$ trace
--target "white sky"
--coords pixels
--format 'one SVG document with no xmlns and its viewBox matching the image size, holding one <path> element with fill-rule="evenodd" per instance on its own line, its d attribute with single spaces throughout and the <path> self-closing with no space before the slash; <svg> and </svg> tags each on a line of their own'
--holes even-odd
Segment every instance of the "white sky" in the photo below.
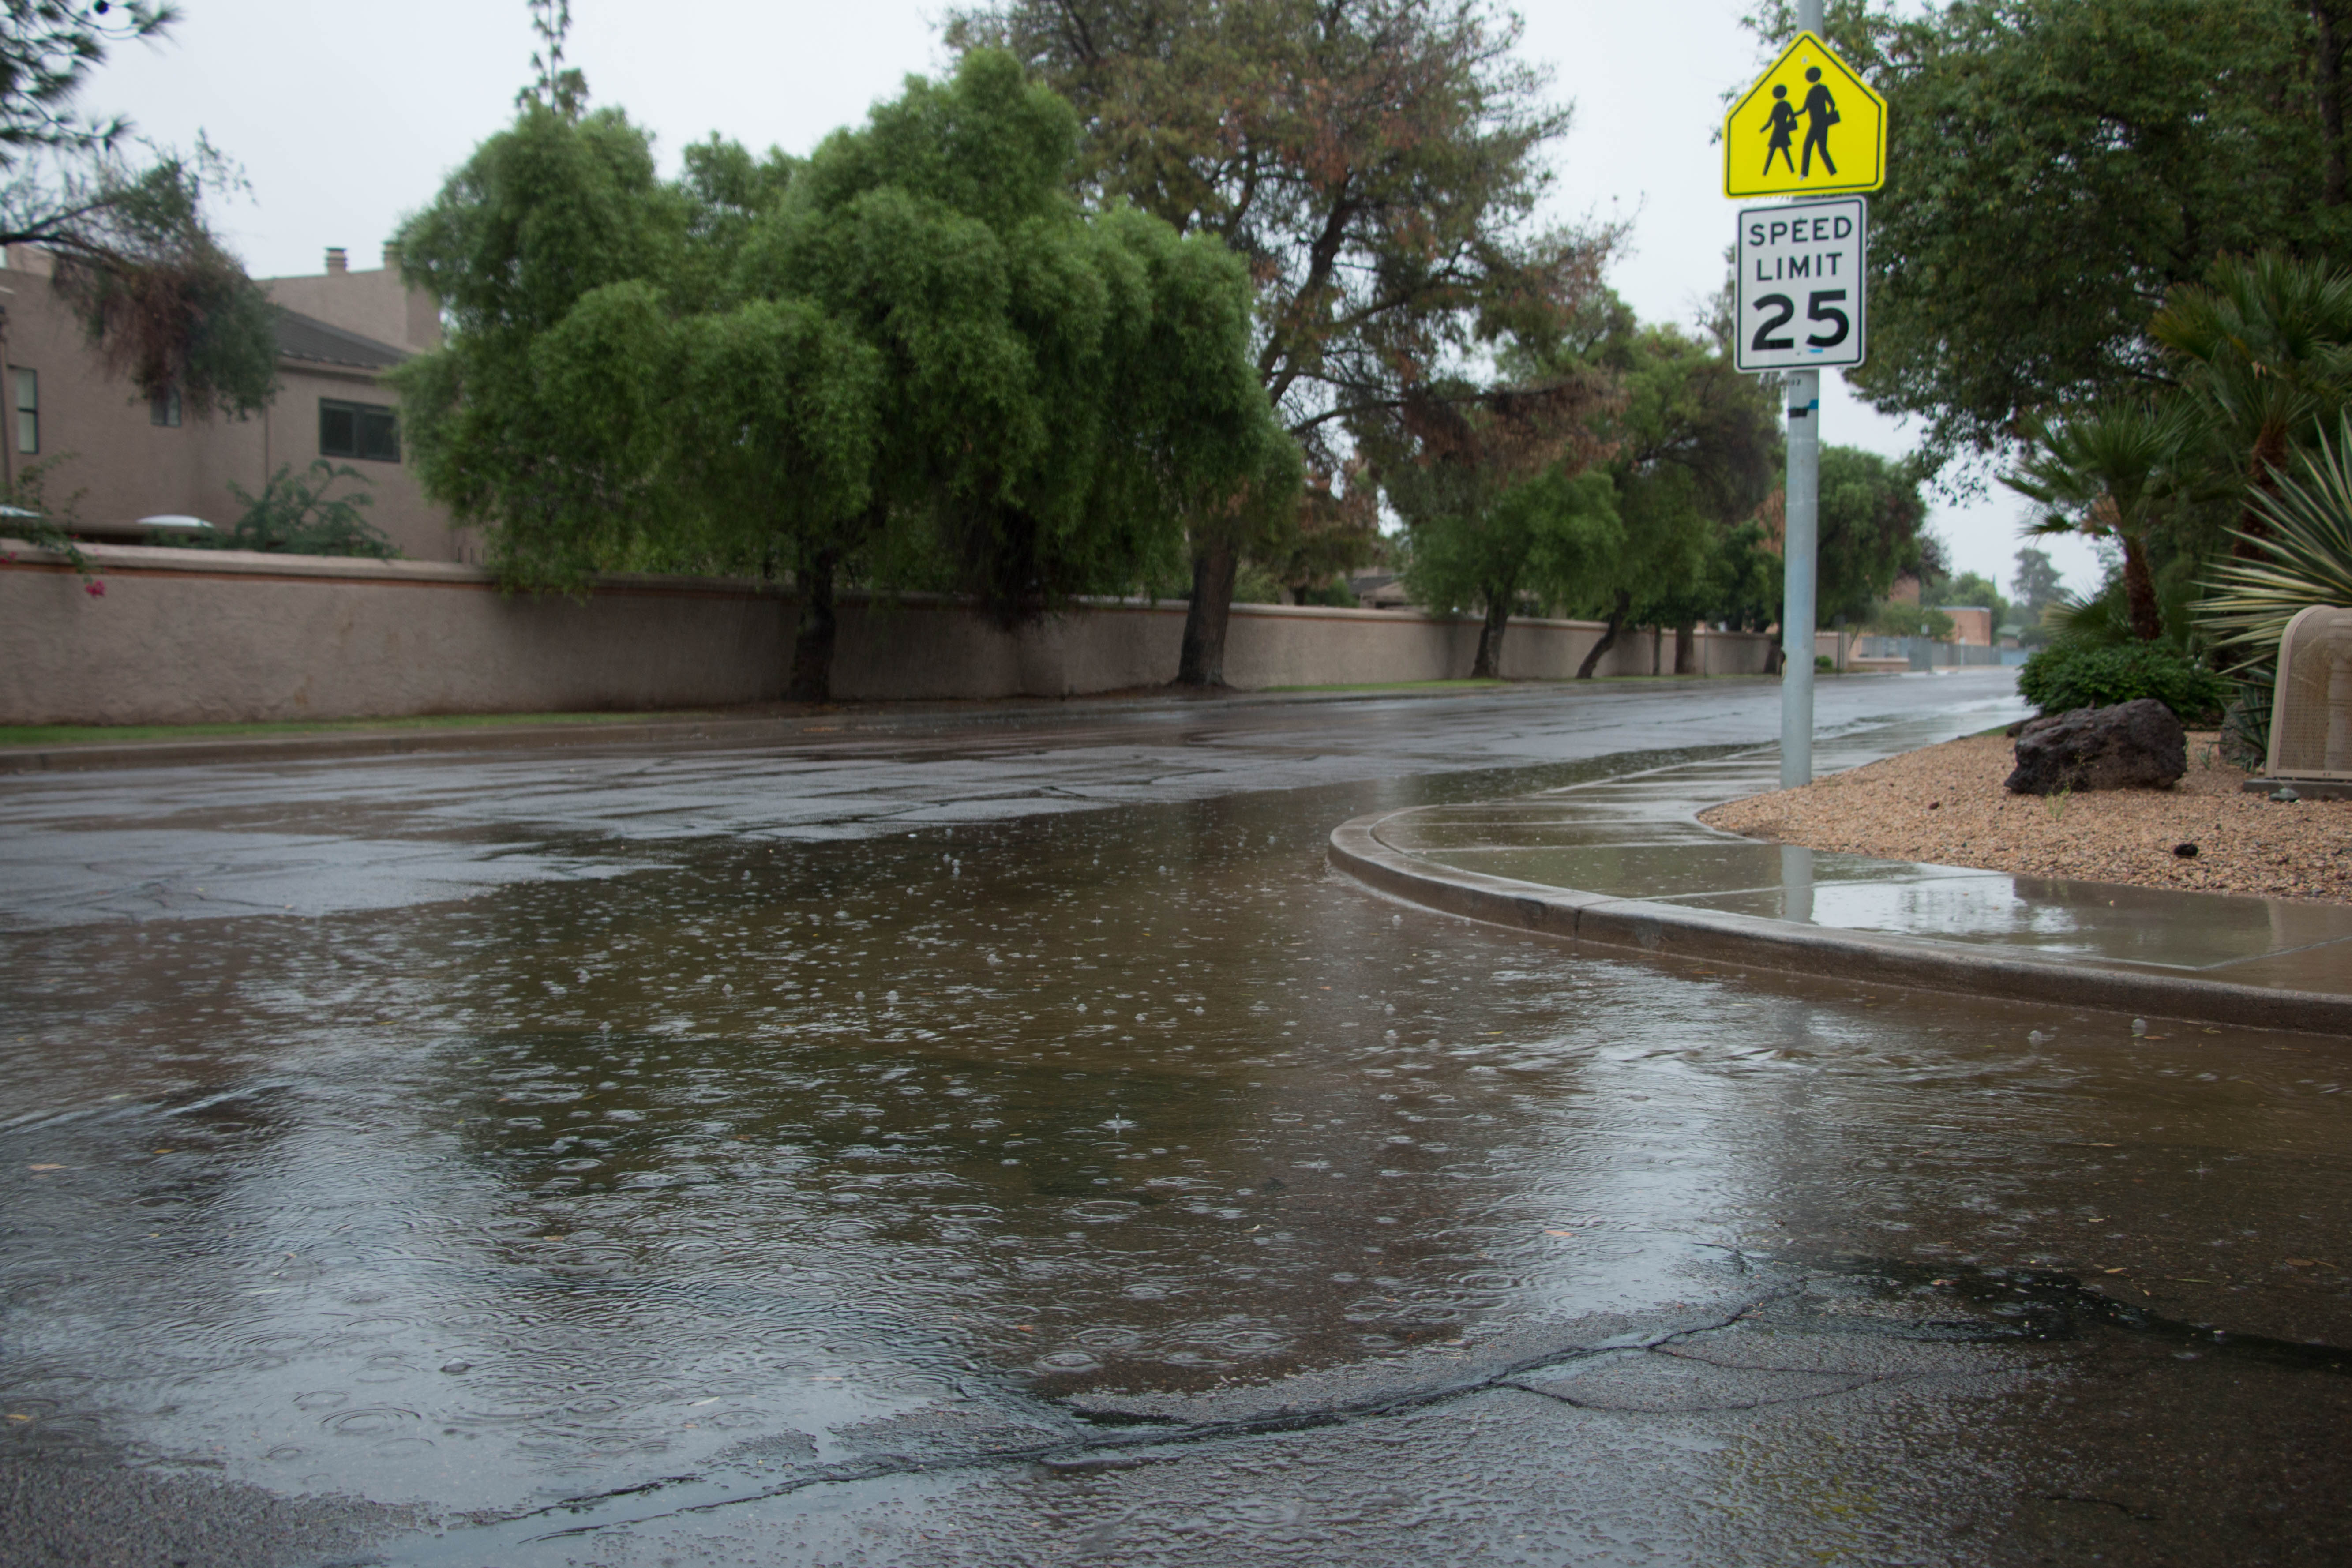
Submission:
<svg viewBox="0 0 2352 1568">
<path fill-rule="evenodd" d="M 82 105 L 94 112 L 126 112 L 154 140 L 186 145 L 200 129 L 248 173 L 252 196 L 219 207 L 215 220 L 257 277 L 320 271 L 325 246 L 346 246 L 355 267 L 371 267 L 402 216 L 425 204 L 477 142 L 509 121 L 534 46 L 522 0 L 406 0 L 394 7 L 292 0 L 185 0 L 186 18 L 162 46 L 122 47 L 96 76 Z M 1528 6 L 1526 54 L 1557 71 L 1557 94 L 1575 102 L 1576 124 L 1558 159 L 1561 214 L 1633 218 L 1633 237 L 1612 281 L 1645 318 L 1688 321 L 1720 282 L 1735 208 L 1720 195 L 1720 153 L 1711 141 L 1725 89 L 1746 84 L 1765 63 L 1737 23 L 1744 0 L 1647 0 L 1642 5 L 1555 4 Z M 623 0 L 574 0 L 570 60 L 586 73 L 593 102 L 620 105 L 656 132 L 666 155 L 713 131 L 754 146 L 802 152 L 897 89 L 903 76 L 942 68 L 936 22 L 945 6 L 889 1 L 696 0 L 673 11 Z M 1990 499 L 1967 508 L 1938 504 L 1934 522 L 1951 544 L 1956 566 L 2011 583 L 2018 506 L 1997 487 Z M 1912 445 L 1904 429 L 1859 403 L 1833 374 L 1824 377 L 1823 437 L 1896 455 Z M 2087 545 L 2063 538 L 2046 544 L 2071 587 L 2093 586 L 2098 571 Z"/>
</svg>

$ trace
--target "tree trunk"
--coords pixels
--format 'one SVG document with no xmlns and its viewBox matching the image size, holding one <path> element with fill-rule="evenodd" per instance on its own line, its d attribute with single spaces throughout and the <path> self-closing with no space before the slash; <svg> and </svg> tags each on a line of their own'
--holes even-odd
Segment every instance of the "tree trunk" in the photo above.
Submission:
<svg viewBox="0 0 2352 1568">
<path fill-rule="evenodd" d="M 2289 457 L 2286 431 L 2267 426 L 2259 434 L 2248 471 L 2248 501 L 2242 508 L 2238 528 L 2242 536 L 2233 542 L 2231 554 L 2241 560 L 2263 560 L 2268 558 L 2254 542 L 2272 538 L 2273 531 L 2267 521 L 2252 503 L 2253 492 L 2276 496 L 2281 475 Z"/>
<path fill-rule="evenodd" d="M 787 700 L 819 703 L 829 701 L 831 668 L 835 648 L 837 626 L 835 595 L 838 552 L 826 548 L 814 552 L 798 575 L 799 602 L 794 646 Z"/>
<path fill-rule="evenodd" d="M 1591 679 L 1601 658 L 1612 647 L 1618 637 L 1624 618 L 1630 609 L 1630 591 L 1621 591 L 1611 611 L 1603 635 L 1588 653 L 1579 668 L 1576 679 Z"/>
<path fill-rule="evenodd" d="M 1696 674 L 1696 642 L 1695 623 L 1685 622 L 1675 627 L 1675 653 L 1674 672 L 1677 677 Z"/>
<path fill-rule="evenodd" d="M 1512 601 L 1512 595 L 1506 594 L 1489 597 L 1470 677 L 1475 679 L 1499 678 L 1500 654 Z"/>
<path fill-rule="evenodd" d="M 2118 534 L 2124 554 L 2124 577 L 2134 635 L 2143 641 L 2157 641 L 2163 636 L 2161 614 L 2144 544 L 2138 540 Z"/>
<path fill-rule="evenodd" d="M 1192 591 L 1182 637 L 1177 684 L 1206 688 L 1224 687 L 1223 662 L 1238 564 L 1238 546 L 1228 541 L 1214 541 L 1202 547 L 1194 556 Z"/>
</svg>

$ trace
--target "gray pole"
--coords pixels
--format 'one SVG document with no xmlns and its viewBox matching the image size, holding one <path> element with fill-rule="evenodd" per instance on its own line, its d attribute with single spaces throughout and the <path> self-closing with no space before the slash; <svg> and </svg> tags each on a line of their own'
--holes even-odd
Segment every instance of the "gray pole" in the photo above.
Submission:
<svg viewBox="0 0 2352 1568">
<path fill-rule="evenodd" d="M 1783 682 L 1780 748 L 1780 784 L 1790 789 L 1811 781 L 1819 454 L 1819 371 L 1794 372 L 1787 383 L 1786 481 L 1784 494 L 1784 603 L 1782 618 Z"/>
<path fill-rule="evenodd" d="M 1786 789 L 1811 783 L 1816 596 L 1820 371 L 1798 372 L 1789 379 L 1784 506 L 1784 604 L 1782 620 L 1783 678 L 1780 784 Z M 1798 0 L 1799 28 L 1818 34 L 1822 25 L 1822 0 Z"/>
</svg>

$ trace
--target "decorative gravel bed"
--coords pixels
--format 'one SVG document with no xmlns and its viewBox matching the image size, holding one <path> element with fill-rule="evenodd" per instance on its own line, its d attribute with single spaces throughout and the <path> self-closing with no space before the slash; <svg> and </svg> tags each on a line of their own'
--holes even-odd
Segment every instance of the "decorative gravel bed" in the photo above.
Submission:
<svg viewBox="0 0 2352 1568">
<path fill-rule="evenodd" d="M 2000 735 L 1972 737 L 1892 757 L 1805 786 L 1732 802 L 1700 814 L 1709 826 L 1776 841 L 1887 858 L 2137 885 L 2352 903 L 2352 801 L 2278 803 L 2240 790 L 2246 773 L 2220 761 L 2216 735 L 2192 732 L 2189 737 L 2189 770 L 2171 789 L 2087 792 L 2046 798 L 2009 795 L 2001 786 L 2014 764 L 2014 742 Z"/>
</svg>

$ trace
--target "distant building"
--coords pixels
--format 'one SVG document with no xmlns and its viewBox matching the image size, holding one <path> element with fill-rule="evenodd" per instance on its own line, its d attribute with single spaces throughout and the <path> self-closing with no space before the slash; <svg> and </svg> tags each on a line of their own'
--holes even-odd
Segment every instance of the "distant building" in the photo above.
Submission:
<svg viewBox="0 0 2352 1568">
<path fill-rule="evenodd" d="M 1940 605 L 1934 607 L 1954 622 L 1954 632 L 1946 640 L 1964 646 L 1991 647 L 1995 643 L 1992 612 L 1989 607 L 1977 606 Z"/>
<path fill-rule="evenodd" d="M 226 488 L 231 480 L 257 494 L 278 466 L 302 469 L 321 457 L 367 475 L 368 521 L 414 559 L 468 560 L 467 539 L 422 493 L 404 458 L 397 397 L 383 381 L 386 371 L 441 342 L 439 313 L 430 297 L 404 287 L 394 266 L 353 272 L 341 248 L 329 249 L 323 274 L 257 280 L 283 311 L 278 326 L 278 394 L 268 410 L 247 418 L 195 416 L 173 392 L 152 400 L 103 367 L 73 312 L 51 289 L 52 257 L 36 247 L 9 246 L 0 255 L 5 337 L 0 344 L 0 440 L 12 470 L 43 459 L 54 462 L 47 490 L 54 501 L 81 491 L 77 510 L 90 535 L 134 542 L 146 536 L 138 520 L 164 513 L 192 516 L 226 529 L 243 510 Z"/>
</svg>

